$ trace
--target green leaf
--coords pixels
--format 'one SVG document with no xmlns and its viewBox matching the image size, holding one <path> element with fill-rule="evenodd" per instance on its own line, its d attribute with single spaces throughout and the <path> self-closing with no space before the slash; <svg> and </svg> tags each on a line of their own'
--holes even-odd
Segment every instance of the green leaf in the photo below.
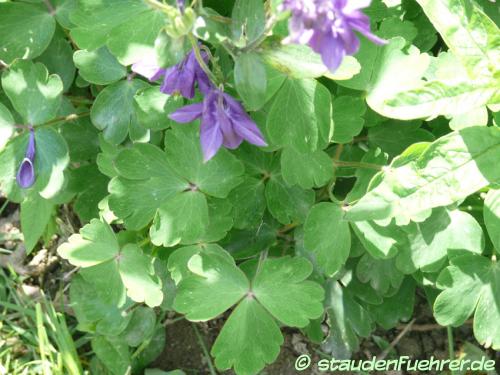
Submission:
<svg viewBox="0 0 500 375">
<path fill-rule="evenodd" d="M 109 309 L 125 309 L 132 304 L 131 300 L 127 298 L 126 289 L 117 270 L 116 263 L 107 261 L 90 267 L 81 268 L 78 273 L 87 283 L 92 284 L 87 288 L 91 290 L 87 294 L 92 295 L 91 299 L 96 303 L 95 308 L 100 304 L 106 304 L 114 307 Z M 107 311 L 103 309 L 98 313 L 107 315 Z M 125 313 L 122 318 L 130 318 L 129 314 Z M 120 326 L 122 331 L 128 323 L 128 319 L 126 325 Z M 84 297 L 78 297 L 78 299 L 88 297 L 86 294 Z M 120 315 L 124 312 L 120 310 Z M 91 303 L 87 306 L 93 306 Z M 86 302 L 81 303 L 86 304 Z"/>
<path fill-rule="evenodd" d="M 143 80 L 134 79 L 118 82 L 106 87 L 99 93 L 94 102 L 91 111 L 91 118 L 92 122 L 98 129 L 103 131 L 104 137 L 106 140 L 114 144 L 120 144 L 125 140 L 129 131 L 133 124 L 137 122 L 134 110 L 134 96 L 138 90 L 148 86 Z"/>
<path fill-rule="evenodd" d="M 100 270 L 95 273 L 91 270 L 95 267 L 88 268 L 73 277 L 70 286 L 70 296 L 71 306 L 78 320 L 78 329 L 83 331 L 94 332 L 105 335 L 115 336 L 123 332 L 129 323 L 131 315 L 123 311 L 131 305 L 124 302 L 125 292 L 120 278 L 113 277 L 118 273 L 104 273 L 108 270 L 99 265 Z M 108 284 L 103 287 L 99 283 L 95 276 L 100 276 Z M 82 277 L 89 269 L 89 279 Z M 110 289 L 114 292 L 109 293 Z"/>
<path fill-rule="evenodd" d="M 100 360 L 113 375 L 122 375 L 126 373 L 129 366 L 130 366 L 131 360 L 129 349 L 126 343 L 116 338 L 101 336 L 96 336 L 91 341 L 92 350 Z"/>
<path fill-rule="evenodd" d="M 428 131 L 420 128 L 421 123 L 417 121 L 413 122 L 403 123 L 394 120 L 390 120 L 373 127 L 368 130 L 368 139 L 370 143 L 380 148 L 385 152 L 391 155 L 399 155 L 408 147 L 415 143 L 422 142 L 431 142 L 435 140 L 434 135 Z"/>
<path fill-rule="evenodd" d="M 151 241 L 158 246 L 170 247 L 180 243 L 187 244 L 195 242 L 204 234 L 207 229 L 209 223 L 208 208 L 206 198 L 202 193 L 195 191 L 188 191 L 176 195 L 166 201 L 159 207 L 150 230 Z"/>
<path fill-rule="evenodd" d="M 291 147 L 298 152 L 305 153 L 314 151 L 319 148 L 323 148 L 323 143 L 329 139 L 332 127 L 331 118 L 331 97 L 327 89 L 316 81 L 307 79 L 287 79 L 277 94 L 269 111 L 266 127 L 271 141 L 276 145 Z"/>
<path fill-rule="evenodd" d="M 404 277 L 403 273 L 396 268 L 395 258 L 387 259 L 380 259 L 373 257 L 368 253 L 365 253 L 360 259 L 356 267 L 356 277 L 363 283 L 369 283 L 370 285 L 379 295 L 384 296 L 390 293 L 391 291 L 400 287 Z"/>
<path fill-rule="evenodd" d="M 373 221 L 359 221 L 351 223 L 353 230 L 365 249 L 374 257 L 380 259 L 386 259 L 391 258 L 396 255 L 397 252 L 408 245 L 407 235 L 402 228 L 398 226 L 393 222 L 385 226 L 380 225 Z"/>
<path fill-rule="evenodd" d="M 343 220 L 343 210 L 339 205 L 332 203 L 319 203 L 312 207 L 307 217 L 304 227 L 304 245 L 306 249 L 314 253 L 319 267 L 324 271 L 326 275 L 331 276 L 340 270 L 348 258 L 351 245 L 351 236 L 348 222 Z"/>
<path fill-rule="evenodd" d="M 462 255 L 450 260 L 451 265 L 441 272 L 438 279 L 438 287 L 443 290 L 438 296 L 434 304 L 434 314 L 438 323 L 444 326 L 461 326 L 474 312 L 474 334 L 479 343 L 487 348 L 491 347 L 495 351 L 500 349 L 500 327 L 497 323 L 500 319 L 500 264 L 478 255 Z"/>
<path fill-rule="evenodd" d="M 283 344 L 283 337 L 277 324 L 267 311 L 253 298 L 248 297 L 243 299 L 230 316 L 224 325 L 212 348 L 211 353 L 214 357 L 217 368 L 221 370 L 227 370 L 233 367 L 236 373 L 240 375 L 251 375 L 259 373 L 266 365 L 275 361 L 278 356 L 282 342 Z"/>
<path fill-rule="evenodd" d="M 146 226 L 154 217 L 161 204 L 177 194 L 189 188 L 188 183 L 175 174 L 169 166 L 167 157 L 163 151 L 157 147 L 150 144 L 135 144 L 134 147 L 121 151 L 115 159 L 114 164 L 119 176 L 111 180 L 109 187 L 110 196 L 109 203 L 110 207 L 117 216 L 123 219 L 129 229 L 137 230 Z"/>
<path fill-rule="evenodd" d="M 469 195 L 488 185 L 500 182 L 500 173 L 496 167 L 496 160 L 500 150 L 500 129 L 493 127 L 470 127 L 457 132 L 451 133 L 433 142 L 418 158 L 403 165 L 397 165 L 397 159 L 389 168 L 384 171 L 378 180 L 380 183 L 369 192 L 355 205 L 347 212 L 346 217 L 350 220 L 384 219 L 395 217 L 398 223 L 406 224 L 411 220 L 420 220 L 429 216 L 430 210 L 435 207 L 446 206 L 463 199 Z"/>
<path fill-rule="evenodd" d="M 177 248 L 168 258 L 168 262 L 167 267 L 175 284 L 179 284 L 181 280 L 191 275 L 188 267 L 188 263 L 191 257 L 197 254 L 202 251 L 206 251 L 210 253 L 217 253 L 217 251 L 223 252 L 224 251 L 219 245 L 215 244 L 208 244 L 204 246 L 197 244 L 199 245 L 186 246 Z"/>
<path fill-rule="evenodd" d="M 333 176 L 333 165 L 330 156 L 325 152 L 318 150 L 312 153 L 303 154 L 295 151 L 289 148 L 285 148 L 282 152 L 281 157 L 282 176 L 288 185 L 297 185 L 304 189 L 310 189 L 314 187 L 320 187 L 325 185 Z"/>
<path fill-rule="evenodd" d="M 473 81 L 454 83 L 447 83 L 439 81 L 431 81 L 410 90 L 397 93 L 392 96 L 386 97 L 383 109 L 378 108 L 377 111 L 382 114 L 389 117 L 405 120 L 419 118 L 433 119 L 439 115 L 443 115 L 449 117 L 463 114 L 490 103 L 495 103 L 494 95 L 498 95 L 498 82 L 491 80 L 487 80 L 479 81 Z"/>
<path fill-rule="evenodd" d="M 82 0 L 75 11 L 71 15 L 71 20 L 76 26 L 70 30 L 72 38 L 81 49 L 94 50 L 107 44 L 111 53 L 115 55 L 122 65 L 130 65 L 143 57 L 154 53 L 154 42 L 161 26 L 164 18 L 161 12 L 149 8 L 147 4 L 140 0 L 110 0 L 103 3 L 90 0 Z"/>
<path fill-rule="evenodd" d="M 308 212 L 314 202 L 315 198 L 314 190 L 304 190 L 296 186 L 289 187 L 280 176 L 273 176 L 266 185 L 265 194 L 269 212 L 280 222 L 283 224 L 289 224 L 294 221 L 300 222 L 301 223 L 305 221 Z"/>
<path fill-rule="evenodd" d="M 310 320 L 318 318 L 323 312 L 323 307 L 322 302 L 324 298 L 324 291 L 320 286 L 314 282 L 306 280 L 312 271 L 312 264 L 304 258 L 299 258 L 281 257 L 283 258 L 268 259 L 264 262 L 254 279 L 252 285 L 252 292 L 260 303 L 276 318 L 281 322 L 289 326 L 298 327 L 304 327 L 308 325 Z"/>
<path fill-rule="evenodd" d="M 324 75 L 330 79 L 339 80 L 345 80 L 351 78 L 360 72 L 360 66 L 356 58 L 350 56 L 346 56 L 335 73 L 330 73 L 322 61 L 320 55 L 316 54 L 309 46 L 297 44 L 283 44 L 274 39 L 273 41 L 267 41 L 263 44 L 260 52 L 265 62 L 277 70 L 291 77 L 299 79 L 310 78 L 317 78 Z"/>
<path fill-rule="evenodd" d="M 11 200 L 17 202 L 21 202 L 26 195 L 33 191 L 39 192 L 42 197 L 48 199 L 52 198 L 61 191 L 64 185 L 64 171 L 68 165 L 69 161 L 68 149 L 65 141 L 53 128 L 41 128 L 35 130 L 36 154 L 34 165 L 36 179 L 33 188 L 25 190 L 20 188 L 16 181 L 16 176 L 19 166 L 23 160 L 28 142 L 28 131 L 11 141 L 0 154 L 0 180 L 3 193 Z"/>
<path fill-rule="evenodd" d="M 204 321 L 212 319 L 221 314 L 232 306 L 242 298 L 249 291 L 249 283 L 247 278 L 243 272 L 236 266 L 234 260 L 229 254 L 219 247 L 212 247 L 190 257 L 188 264 L 188 269 L 192 274 L 182 279 L 179 283 L 174 303 L 175 310 L 186 315 L 186 318 L 192 321 Z"/>
<path fill-rule="evenodd" d="M 70 43 L 66 38 L 65 33 L 58 28 L 51 42 L 45 51 L 37 60 L 45 65 L 50 73 L 59 75 L 63 83 L 64 91 L 68 91 L 74 81 L 76 69 L 72 61 L 73 50 Z"/>
<path fill-rule="evenodd" d="M 456 57 L 460 59 L 463 64 L 471 74 L 474 79 L 482 75 L 487 75 L 491 76 L 494 71 L 498 69 L 498 63 L 500 60 L 500 32 L 497 26 L 486 14 L 481 11 L 475 3 L 471 3 L 469 13 L 461 0 L 416 0 L 422 7 L 425 13 L 450 49 Z"/>
<path fill-rule="evenodd" d="M 231 25 L 233 37 L 235 41 L 242 39 L 247 42 L 251 42 L 258 38 L 264 31 L 266 18 L 265 17 L 264 3 L 260 0 L 237 0 L 233 6 L 232 15 L 232 21 Z"/>
<path fill-rule="evenodd" d="M 154 275 L 154 269 L 152 259 L 144 254 L 138 246 L 133 244 L 127 244 L 120 252 L 116 260 L 122 281 L 127 289 L 127 295 L 136 302 L 143 303 L 151 307 L 159 306 L 164 298 L 159 280 Z"/>
<path fill-rule="evenodd" d="M 493 190 L 493 189 L 488 192 L 484 204 L 484 221 L 490 238 L 494 246 L 498 253 L 500 253 L 500 190 Z"/>
<path fill-rule="evenodd" d="M 75 266 L 87 267 L 109 263 L 108 276 L 118 273 L 127 291 L 127 295 L 133 300 L 140 303 L 144 302 L 152 308 L 161 304 L 163 296 L 159 282 L 154 275 L 154 270 L 152 259 L 143 253 L 141 249 L 135 244 L 127 244 L 121 248 L 115 235 L 109 225 L 95 219 L 81 229 L 80 234 L 74 234 L 63 244 L 58 248 L 59 255 Z"/>
<path fill-rule="evenodd" d="M 378 35 L 384 39 L 388 39 L 399 36 L 403 37 L 409 44 L 414 40 L 417 35 L 418 31 L 412 22 L 405 20 L 401 20 L 398 16 L 388 18 L 384 19 L 380 25 Z"/>
<path fill-rule="evenodd" d="M 266 70 L 259 55 L 253 52 L 247 52 L 239 55 L 235 60 L 234 75 L 236 90 L 242 99 L 248 110 L 253 111 L 260 109 L 266 103 L 267 75 Z M 255 0 L 258 2 L 262 4 L 261 0 Z"/>
<path fill-rule="evenodd" d="M 93 51 L 81 50 L 76 51 L 73 56 L 74 63 L 79 70 L 79 74 L 87 81 L 99 85 L 107 85 L 116 81 L 117 81 L 126 76 L 126 68 L 120 64 L 117 60 L 109 51 L 106 47 L 101 47 Z"/>
<path fill-rule="evenodd" d="M 195 125 L 181 125 L 167 131 L 165 135 L 165 145 L 168 161 L 173 170 L 183 177 L 202 192 L 208 195 L 219 198 L 226 198 L 230 191 L 242 182 L 243 166 L 240 161 L 225 149 L 221 149 L 214 158 L 204 164 L 199 138 L 198 129 Z"/>
<path fill-rule="evenodd" d="M 362 116 L 366 110 L 366 106 L 363 99 L 360 97 L 344 96 L 334 98 L 333 103 L 333 120 L 334 124 L 332 140 L 337 143 L 348 143 L 352 141 L 354 137 L 358 135 L 362 130 L 365 122 Z"/>
<path fill-rule="evenodd" d="M 107 224 L 102 222 L 97 219 L 94 219 L 80 230 L 80 234 L 74 234 L 68 238 L 67 242 L 58 247 L 58 252 L 61 257 L 69 260 L 74 266 L 88 267 L 110 260 L 116 257 L 120 250 L 117 240 L 113 231 Z"/>
<path fill-rule="evenodd" d="M 49 75 L 45 66 L 40 63 L 34 63 L 24 60 L 17 60 L 2 74 L 2 86 L 17 112 L 21 115 L 27 124 L 38 125 L 53 119 L 58 113 L 61 102 L 61 96 L 63 89 L 63 84 L 60 78 L 55 75 Z"/>
<path fill-rule="evenodd" d="M 224 238 L 233 226 L 233 217 L 232 213 L 233 207 L 229 200 L 211 197 L 207 197 L 209 222 L 205 232 L 199 236 L 195 242 L 205 243 L 210 242 L 216 242 Z"/>
<path fill-rule="evenodd" d="M 68 144 L 69 148 L 70 158 L 72 162 L 81 162 L 91 160 L 96 160 L 96 155 L 100 152 L 99 143 L 98 130 L 91 124 L 90 119 L 87 117 L 78 119 L 65 126 L 61 127 L 61 134 Z"/>
<path fill-rule="evenodd" d="M 9 64 L 16 58 L 32 59 L 42 54 L 44 50 L 48 47 L 55 30 L 55 20 L 49 13 L 43 4 L 32 4 L 22 3 L 2 2 L 0 5 L 0 44 L 2 47 L 0 50 L 0 59 Z"/>
<path fill-rule="evenodd" d="M 162 130 L 171 126 L 174 122 L 167 117 L 170 113 L 183 106 L 184 102 L 182 97 L 177 95 L 170 96 L 163 93 L 159 90 L 157 86 L 152 86 L 138 91 L 134 98 L 135 100 L 134 105 L 139 124 L 147 128 L 155 130 Z"/>
<path fill-rule="evenodd" d="M 334 279 L 330 279 L 326 285 L 326 298 L 325 305 L 328 316 L 328 324 L 330 328 L 330 332 L 321 349 L 331 354 L 336 358 L 350 358 L 351 354 L 359 349 L 359 340 L 358 336 L 367 337 L 371 334 L 372 328 L 372 321 L 367 311 L 359 303 L 354 300 L 353 296 Z"/>
<path fill-rule="evenodd" d="M 415 283 L 412 278 L 406 277 L 397 293 L 390 297 L 384 299 L 382 303 L 378 305 L 368 305 L 368 309 L 376 322 L 385 329 L 388 330 L 394 328 L 401 321 L 405 322 L 410 320 L 413 315 L 415 302 Z"/>
<path fill-rule="evenodd" d="M 369 184 L 371 180 L 377 173 L 377 169 L 358 168 L 355 173 L 356 181 L 353 187 L 347 196 L 345 200 L 350 203 L 359 200 L 366 192 L 368 188 Z M 388 156 L 384 153 L 378 148 L 376 149 L 372 149 L 369 151 L 362 157 L 361 162 L 383 166 L 387 163 Z"/>
<path fill-rule="evenodd" d="M 244 181 L 229 194 L 228 198 L 234 207 L 233 209 L 234 221 L 234 227 L 241 229 L 248 228 L 258 224 L 262 219 L 266 206 L 266 202 L 264 193 L 265 189 L 265 185 L 263 180 L 251 177 L 247 177 Z"/>
<path fill-rule="evenodd" d="M 51 202 L 42 198 L 37 194 L 31 194 L 25 199 L 21 205 L 21 215 L 20 213 L 21 226 L 24 237 L 24 243 L 26 250 L 27 255 L 33 250 L 39 239 L 44 233 L 53 214 L 54 206 Z"/>
<path fill-rule="evenodd" d="M 112 54 L 116 56 L 119 62 L 123 65 L 129 65 L 135 63 L 145 56 L 150 55 L 154 53 L 154 43 L 162 27 L 165 27 L 166 19 L 162 12 L 155 10 L 150 10 L 139 14 L 132 19 L 133 27 L 130 27 L 132 23 L 126 22 L 114 28 L 108 39 L 107 45 Z"/>
<path fill-rule="evenodd" d="M 100 172 L 95 164 L 87 164 L 89 165 L 84 165 L 77 169 L 71 171 L 71 177 L 67 189 L 78 194 L 73 206 L 74 211 L 79 217 L 82 222 L 89 222 L 91 219 L 99 217 L 98 203 L 108 194 L 107 187 L 109 182 L 108 178 Z"/>
<path fill-rule="evenodd" d="M 448 211 L 444 209 L 435 209 L 430 217 L 424 223 L 412 223 L 408 226 L 404 228 L 408 235 L 409 246 L 402 247 L 398 255 L 396 264 L 398 268 L 407 274 L 414 273 L 418 268 L 425 272 L 436 272 L 440 270 L 447 258 L 447 254 L 454 250 L 468 251 L 480 254 L 484 248 L 484 236 L 482 228 L 476 220 L 470 215 L 459 210 Z"/>
<path fill-rule="evenodd" d="M 0 151 L 2 150 L 9 140 L 14 133 L 14 126 L 15 122 L 10 112 L 7 107 L 0 103 Z"/>
</svg>

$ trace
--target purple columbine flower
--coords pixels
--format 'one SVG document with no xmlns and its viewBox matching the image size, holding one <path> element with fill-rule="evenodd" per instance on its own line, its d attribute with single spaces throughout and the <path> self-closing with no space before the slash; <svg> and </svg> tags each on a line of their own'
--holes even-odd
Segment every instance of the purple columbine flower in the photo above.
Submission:
<svg viewBox="0 0 500 375">
<path fill-rule="evenodd" d="M 201 117 L 200 136 L 201 144 L 205 162 L 211 159 L 217 152 L 221 146 L 231 149 L 235 149 L 245 140 L 252 144 L 259 146 L 268 146 L 265 141 L 261 132 L 255 123 L 246 112 L 241 104 L 231 96 L 217 89 L 212 89 L 205 97 L 202 103 L 191 104 L 181 108 L 168 116 L 173 120 L 180 123 L 189 123 Z"/>
<path fill-rule="evenodd" d="M 169 68 L 165 69 L 159 68 L 153 58 L 146 58 L 132 65 L 132 71 L 137 73 L 152 81 L 159 80 L 163 75 L 164 79 L 160 89 L 161 92 L 171 95 L 179 93 L 185 98 L 192 99 L 195 94 L 195 84 L 197 83 L 200 90 L 203 94 L 207 94 L 213 87 L 208 77 L 201 67 L 196 59 L 194 51 L 192 49 L 181 62 Z M 204 60 L 208 62 L 208 56 L 203 50 L 201 53 Z"/>
<path fill-rule="evenodd" d="M 386 41 L 373 34 L 370 30 L 370 19 L 360 11 L 370 5 L 371 0 L 284 0 L 280 9 L 291 11 L 292 16 L 289 25 L 290 36 L 284 41 L 302 44 L 308 44 L 313 50 L 321 55 L 323 62 L 330 71 L 334 72 L 340 65 L 345 55 L 353 55 L 359 50 L 360 42 L 354 31 L 358 31 L 374 43 L 385 45 Z"/>
<path fill-rule="evenodd" d="M 34 184 L 35 180 L 34 162 L 35 156 L 36 147 L 35 142 L 35 133 L 33 127 L 30 127 L 30 131 L 28 145 L 26 150 L 25 157 L 22 162 L 19 168 L 16 179 L 18 184 L 21 188 L 26 189 L 30 187 Z"/>
</svg>

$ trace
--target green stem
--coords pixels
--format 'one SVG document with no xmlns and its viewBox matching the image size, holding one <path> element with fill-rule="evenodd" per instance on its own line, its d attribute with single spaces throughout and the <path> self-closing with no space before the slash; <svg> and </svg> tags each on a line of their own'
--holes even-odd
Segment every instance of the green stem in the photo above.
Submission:
<svg viewBox="0 0 500 375">
<path fill-rule="evenodd" d="M 199 344 L 205 356 L 206 357 L 210 372 L 211 375 L 217 375 L 216 371 L 209 353 L 205 343 L 196 325 L 197 324 L 192 323 L 192 326 L 196 336 Z"/>
<path fill-rule="evenodd" d="M 79 118 L 90 116 L 90 112 L 84 112 L 82 113 L 75 113 L 65 116 L 59 117 L 37 126 L 38 128 L 53 125 L 62 122 L 71 121 L 75 120 Z"/>
<path fill-rule="evenodd" d="M 251 51 L 255 49 L 261 45 L 268 35 L 272 30 L 276 21 L 276 18 L 272 15 L 267 21 L 264 29 L 260 35 L 241 49 L 242 52 L 246 52 Z"/>
<path fill-rule="evenodd" d="M 362 168 L 369 169 L 382 170 L 383 166 L 376 164 L 375 164 L 360 162 L 336 161 L 334 160 L 333 162 L 336 167 L 347 167 Z"/>
<path fill-rule="evenodd" d="M 190 42 L 193 48 L 195 55 L 197 61 L 202 69 L 207 75 L 212 82 L 217 86 L 217 80 L 215 76 L 206 64 L 201 54 L 197 39 L 196 39 L 192 33 L 191 32 L 188 36 Z"/>
<path fill-rule="evenodd" d="M 453 332 L 451 326 L 447 326 L 447 334 L 448 348 L 448 352 L 450 361 L 453 361 L 455 358 L 454 343 Z M 455 373 L 455 371 L 451 370 L 450 369 L 451 374 L 454 375 Z"/>
<path fill-rule="evenodd" d="M 260 273 L 262 266 L 264 262 L 267 258 L 268 254 L 268 250 L 267 249 L 263 251 L 260 254 L 259 258 L 256 272 L 255 276 L 256 276 Z"/>
<path fill-rule="evenodd" d="M 7 200 L 6 200 L 0 208 L 0 217 L 3 213 L 3 212 L 9 203 L 11 201 Z"/>
<path fill-rule="evenodd" d="M 167 4 L 162 3 L 156 0 L 145 0 L 145 2 L 149 4 L 153 7 L 162 11 L 168 15 L 174 15 L 172 14 L 176 12 L 176 9 L 173 7 Z"/>
<path fill-rule="evenodd" d="M 148 245 L 150 242 L 151 244 L 151 239 L 148 237 L 146 238 L 140 242 L 138 244 L 139 247 L 142 247 Z"/>
</svg>

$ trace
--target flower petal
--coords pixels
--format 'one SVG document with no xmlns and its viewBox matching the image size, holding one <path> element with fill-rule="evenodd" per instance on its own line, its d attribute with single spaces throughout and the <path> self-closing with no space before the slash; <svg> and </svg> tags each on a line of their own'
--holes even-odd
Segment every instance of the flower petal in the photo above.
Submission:
<svg viewBox="0 0 500 375">
<path fill-rule="evenodd" d="M 235 131 L 244 139 L 250 143 L 259 146 L 263 147 L 269 145 L 265 141 L 263 136 L 260 130 L 255 123 L 250 119 L 243 119 L 234 123 Z"/>
<path fill-rule="evenodd" d="M 18 184 L 21 188 L 26 189 L 30 187 L 34 184 L 35 180 L 35 175 L 34 166 L 32 162 L 29 158 L 25 158 L 21 164 L 18 171 L 16 178 Z"/>
<path fill-rule="evenodd" d="M 204 162 L 208 161 L 215 156 L 218 151 L 222 145 L 223 141 L 223 137 L 220 130 L 213 121 L 207 121 L 203 119 L 201 124 L 200 131 L 200 139 Z"/>
<path fill-rule="evenodd" d="M 201 117 L 203 109 L 203 103 L 194 103 L 196 104 L 191 104 L 180 108 L 174 112 L 168 115 L 169 118 L 177 122 L 182 123 L 189 123 Z"/>
<path fill-rule="evenodd" d="M 346 53 L 346 51 L 341 40 L 332 36 L 331 37 L 325 38 L 320 46 L 319 52 L 325 65 L 331 72 L 335 72 L 340 65 Z"/>
</svg>

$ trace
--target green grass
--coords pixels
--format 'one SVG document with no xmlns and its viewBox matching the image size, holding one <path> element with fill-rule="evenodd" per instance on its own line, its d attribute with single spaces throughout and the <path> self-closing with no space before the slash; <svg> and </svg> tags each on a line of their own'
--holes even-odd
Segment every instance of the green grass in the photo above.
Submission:
<svg viewBox="0 0 500 375">
<path fill-rule="evenodd" d="M 54 375 L 84 375 L 82 364 L 77 352 L 78 347 L 85 344 L 87 340 L 85 338 L 76 342 L 72 339 L 74 328 L 70 329 L 63 314 L 56 311 L 53 302 L 42 293 L 36 301 L 20 292 L 16 286 L 22 284 L 22 280 L 13 273 L 10 277 L 0 268 L 0 375 L 6 374 L 11 375 L 31 374 Z"/>
</svg>

